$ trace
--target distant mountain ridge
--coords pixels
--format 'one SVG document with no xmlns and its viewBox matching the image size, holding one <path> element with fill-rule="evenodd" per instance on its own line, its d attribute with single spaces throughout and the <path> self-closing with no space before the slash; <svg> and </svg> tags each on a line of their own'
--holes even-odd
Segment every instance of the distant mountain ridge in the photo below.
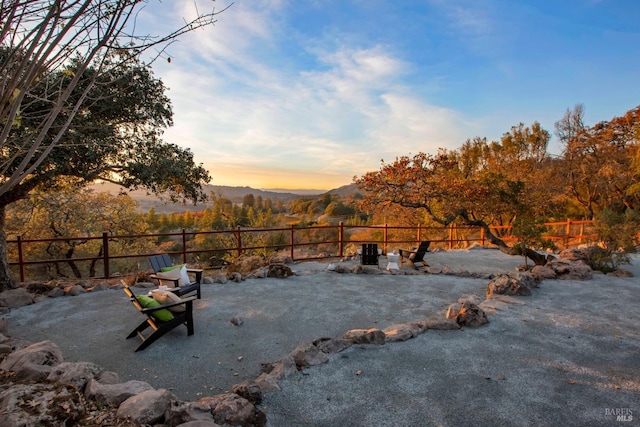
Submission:
<svg viewBox="0 0 640 427">
<path fill-rule="evenodd" d="M 241 203 L 247 194 L 251 194 L 255 197 L 261 196 L 263 199 L 280 200 L 286 200 L 294 198 L 305 197 L 320 196 L 326 193 L 344 195 L 356 193 L 358 190 L 354 183 L 327 192 L 323 192 L 308 194 L 304 194 L 304 190 L 302 190 L 303 194 L 292 192 L 279 192 L 268 190 L 255 189 L 247 186 L 234 186 L 206 185 L 202 187 L 207 195 L 212 194 L 231 200 L 235 203 Z M 153 208 L 159 213 L 163 212 L 168 213 L 190 211 L 200 211 L 206 209 L 206 204 L 202 203 L 195 205 L 191 203 L 173 203 L 162 200 L 153 195 L 149 194 L 144 190 L 136 190 L 130 191 L 120 186 L 110 183 L 96 183 L 89 187 L 98 192 L 107 192 L 113 194 L 125 193 L 137 201 L 141 210 L 145 212 Z"/>
</svg>

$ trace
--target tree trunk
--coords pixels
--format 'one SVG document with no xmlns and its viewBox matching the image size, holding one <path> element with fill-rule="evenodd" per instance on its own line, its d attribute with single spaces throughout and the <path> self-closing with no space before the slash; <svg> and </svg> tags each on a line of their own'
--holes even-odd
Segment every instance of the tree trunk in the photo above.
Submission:
<svg viewBox="0 0 640 427">
<path fill-rule="evenodd" d="M 8 255 L 6 235 L 4 229 L 6 216 L 5 215 L 6 211 L 4 205 L 0 205 L 0 292 L 13 288 L 13 282 L 11 279 L 10 268 L 8 262 Z"/>
<path fill-rule="evenodd" d="M 501 239 L 493 234 L 488 224 L 481 220 L 473 220 L 469 218 L 465 211 L 459 214 L 463 219 L 466 225 L 478 226 L 483 228 L 485 235 L 489 242 L 497 246 L 501 252 L 511 255 L 523 255 L 533 261 L 535 265 L 545 265 L 547 261 L 547 256 L 529 248 L 525 248 L 524 253 L 509 246 Z"/>
</svg>

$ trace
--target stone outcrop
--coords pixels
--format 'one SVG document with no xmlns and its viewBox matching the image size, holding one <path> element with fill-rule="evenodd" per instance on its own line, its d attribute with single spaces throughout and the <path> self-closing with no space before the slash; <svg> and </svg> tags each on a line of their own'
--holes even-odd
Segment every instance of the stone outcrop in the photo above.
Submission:
<svg viewBox="0 0 640 427">
<path fill-rule="evenodd" d="M 496 276 L 487 286 L 486 296 L 495 295 L 493 294 L 516 296 L 528 296 L 532 294 L 531 290 L 538 285 L 536 278 L 532 275 L 527 273 L 506 273 Z"/>
<path fill-rule="evenodd" d="M 469 326 L 476 327 L 488 323 L 488 319 L 486 314 L 477 304 L 466 301 L 455 303 L 450 305 L 447 311 L 446 318 L 455 320 L 458 325 L 463 326 Z"/>
<path fill-rule="evenodd" d="M 366 329 L 355 329 L 348 331 L 343 335 L 343 339 L 348 340 L 355 344 L 384 344 L 386 340 L 384 332 L 376 328 Z"/>
</svg>

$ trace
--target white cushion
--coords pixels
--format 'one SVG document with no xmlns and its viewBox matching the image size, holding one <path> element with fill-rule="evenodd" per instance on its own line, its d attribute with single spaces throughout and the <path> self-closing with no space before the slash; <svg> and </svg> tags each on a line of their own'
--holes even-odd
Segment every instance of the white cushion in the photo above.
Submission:
<svg viewBox="0 0 640 427">
<path fill-rule="evenodd" d="M 180 297 L 172 292 L 168 291 L 154 290 L 152 293 L 153 298 L 162 305 L 182 301 Z M 182 312 L 186 311 L 186 307 L 183 305 L 177 305 L 169 308 L 169 310 L 173 312 Z"/>
<path fill-rule="evenodd" d="M 179 286 L 187 285 L 191 283 L 190 279 L 188 275 L 186 265 L 181 265 L 183 266 L 179 269 L 181 278 L 183 283 Z"/>
</svg>

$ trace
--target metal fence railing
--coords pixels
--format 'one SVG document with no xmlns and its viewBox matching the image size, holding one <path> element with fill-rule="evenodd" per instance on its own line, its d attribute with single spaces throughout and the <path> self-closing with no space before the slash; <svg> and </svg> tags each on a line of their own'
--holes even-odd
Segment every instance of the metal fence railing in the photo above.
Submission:
<svg viewBox="0 0 640 427">
<path fill-rule="evenodd" d="M 77 278 L 84 276 L 110 278 L 116 267 L 122 268 L 122 260 L 133 261 L 140 268 L 140 260 L 159 252 L 165 252 L 183 263 L 198 263 L 202 268 L 215 264 L 215 260 L 236 258 L 246 254 L 256 253 L 265 254 L 278 253 L 285 254 L 295 261 L 323 258 L 342 257 L 351 253 L 362 243 L 377 243 L 385 253 L 394 249 L 415 246 L 423 240 L 430 240 L 432 247 L 447 249 L 465 248 L 475 244 L 483 246 L 489 245 L 482 228 L 454 225 L 443 227 L 375 225 L 348 226 L 341 222 L 336 225 L 293 226 L 278 228 L 250 229 L 238 228 L 229 230 L 195 231 L 182 230 L 172 233 L 129 235 L 112 235 L 106 232 L 99 236 L 72 237 L 49 239 L 25 239 L 18 237 L 7 241 L 9 262 L 13 272 L 24 282 L 29 268 L 31 275 L 39 275 L 34 266 L 54 267 L 52 272 L 64 275 L 64 271 Z M 549 232 L 545 235 L 561 247 L 573 246 L 596 238 L 592 222 L 587 220 L 577 221 L 568 220 L 563 222 L 546 223 Z M 511 236 L 511 227 L 490 227 L 494 233 L 507 242 L 517 240 Z"/>
</svg>

